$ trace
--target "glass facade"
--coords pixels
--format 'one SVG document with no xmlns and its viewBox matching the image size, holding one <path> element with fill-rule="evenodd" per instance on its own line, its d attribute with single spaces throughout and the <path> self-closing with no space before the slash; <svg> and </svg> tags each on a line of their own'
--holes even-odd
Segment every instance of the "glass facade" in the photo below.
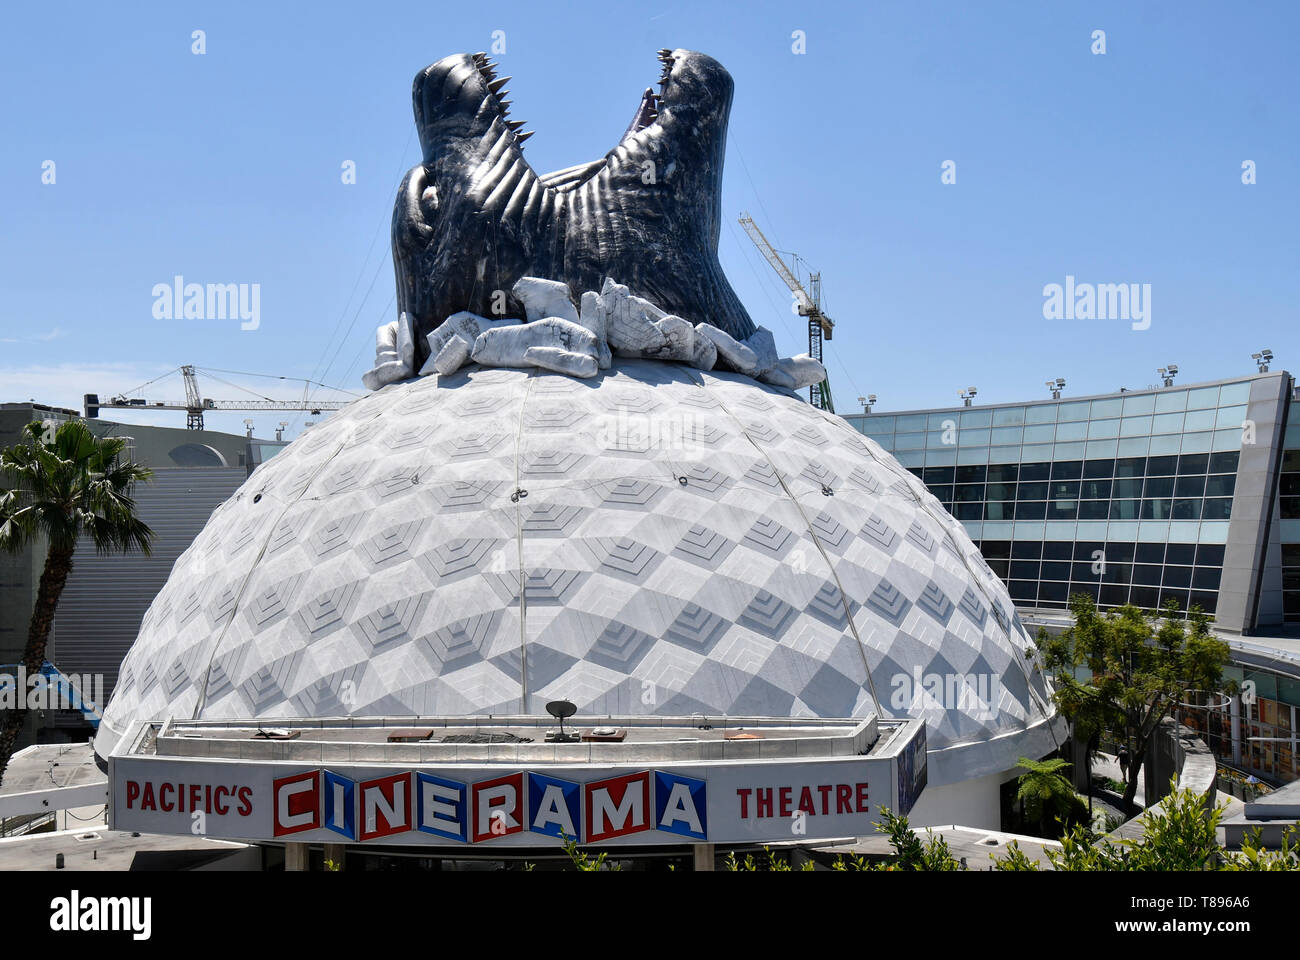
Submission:
<svg viewBox="0 0 1300 960">
<path fill-rule="evenodd" d="M 994 571 L 1002 576 L 1018 606 L 1064 609 L 1071 593 L 1087 592 L 1104 608 L 1130 603 L 1153 610 L 1172 598 L 1185 610 L 1193 603 L 1215 613 L 1243 442 L 1254 442 L 1246 415 L 1252 381 L 1243 381 L 1076 400 L 847 417 L 856 427 L 892 453 L 962 522 Z M 1300 452 L 1296 453 L 1285 495 L 1300 525 Z M 1300 604 L 1300 542 L 1288 549 L 1296 600 Z"/>
<path fill-rule="evenodd" d="M 1282 579 L 1284 616 L 1287 621 L 1300 622 L 1300 422 L 1289 422 L 1284 435 L 1284 445 L 1279 483 L 1279 501 L 1282 548 Z"/>
<path fill-rule="evenodd" d="M 1232 702 L 1216 709 L 1185 707 L 1179 710 L 1179 721 L 1192 727 L 1222 761 L 1274 783 L 1285 783 L 1300 779 L 1300 746 L 1297 742 L 1297 711 L 1300 707 L 1300 679 L 1274 671 L 1244 664 L 1233 664 L 1224 669 L 1225 679 L 1253 685 L 1253 697 L 1233 698 Z"/>
</svg>

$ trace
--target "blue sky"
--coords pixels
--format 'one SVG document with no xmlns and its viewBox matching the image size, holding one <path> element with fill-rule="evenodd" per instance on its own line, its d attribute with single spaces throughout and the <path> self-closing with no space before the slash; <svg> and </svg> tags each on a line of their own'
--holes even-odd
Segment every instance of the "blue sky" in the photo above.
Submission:
<svg viewBox="0 0 1300 960">
<path fill-rule="evenodd" d="M 805 330 L 779 281 L 734 221 L 747 210 L 780 249 L 796 251 L 822 273 L 827 311 L 838 324 L 826 354 L 838 410 L 851 413 L 859 393 L 877 393 L 879 410 L 958 404 L 958 389 L 977 384 L 982 403 L 1045 397 L 1044 379 L 1066 376 L 1068 396 L 1146 385 L 1172 360 L 1187 383 L 1251 371 L 1250 353 L 1269 346 L 1282 366 L 1298 365 L 1296 280 L 1300 279 L 1300 111 L 1295 110 L 1300 5 L 1192 3 L 723 3 L 667 1 L 656 3 L 21 4 L 5 11 L 0 59 L 0 398 L 79 406 L 81 393 L 126 390 L 180 365 L 316 379 L 360 393 L 377 323 L 395 319 L 387 232 L 397 181 L 419 159 L 409 105 L 415 71 L 447 54 L 491 49 L 493 31 L 505 31 L 499 71 L 512 75 L 512 113 L 536 132 L 525 153 L 539 172 L 601 157 L 625 130 L 642 90 L 658 78 L 658 47 L 702 49 L 722 62 L 736 79 L 723 197 L 722 264 L 755 320 L 773 330 L 783 354 L 806 350 Z M 155 319 L 151 289 L 179 274 L 188 281 L 260 284 L 261 327 L 242 332 L 237 321 Z M 1151 284 L 1151 328 L 1134 331 L 1126 320 L 1044 320 L 1042 287 L 1070 275 L 1082 282 Z M 209 397 L 294 396 L 302 386 L 223 373 L 200 380 Z M 150 400 L 182 397 L 175 375 L 144 392 Z M 242 431 L 243 413 L 208 417 L 208 427 Z M 258 435 L 269 435 L 280 415 L 257 416 Z M 193 30 L 205 30 L 206 54 L 191 53 Z M 1106 54 L 1092 54 L 1093 30 L 1105 30 Z M 183 426 L 180 413 L 151 416 L 148 422 Z M 342 163 L 355 162 L 358 182 L 342 184 Z M 1244 160 L 1254 161 L 1257 183 L 1241 183 Z M 941 183 L 942 163 L 955 162 L 956 183 Z M 804 31 L 807 53 L 792 52 L 793 31 Z M 54 160 L 55 183 L 42 184 L 43 163 Z"/>
</svg>

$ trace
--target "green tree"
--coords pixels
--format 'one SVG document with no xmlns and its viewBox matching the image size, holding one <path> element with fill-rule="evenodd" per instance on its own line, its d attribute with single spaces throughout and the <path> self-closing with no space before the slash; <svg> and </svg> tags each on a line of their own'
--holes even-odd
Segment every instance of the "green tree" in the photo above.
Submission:
<svg viewBox="0 0 1300 960">
<path fill-rule="evenodd" d="M 924 842 L 910 827 L 906 817 L 898 816 L 887 808 L 880 808 L 883 820 L 875 824 L 877 829 L 887 834 L 894 849 L 894 855 L 877 866 L 876 870 L 889 871 L 916 871 L 947 872 L 965 869 L 953 855 L 943 835 L 934 836 L 927 829 L 927 838 Z"/>
<path fill-rule="evenodd" d="M 1059 772 L 1071 765 L 1063 759 L 1057 758 L 1039 761 L 1021 757 L 1016 765 L 1026 771 L 1018 779 L 1017 797 L 1028 817 L 1038 820 L 1041 836 L 1049 836 L 1052 832 L 1050 821 L 1054 818 L 1065 822 L 1072 818 L 1077 800 L 1071 782 Z"/>
<path fill-rule="evenodd" d="M 136 483 L 150 480 L 152 471 L 120 458 L 127 442 L 121 437 L 98 438 L 83 421 L 71 420 L 52 428 L 36 421 L 25 427 L 26 441 L 0 451 L 0 477 L 6 489 L 0 490 L 0 548 L 13 553 L 45 542 L 46 555 L 22 661 L 29 675 L 38 674 L 46 658 L 46 649 L 58 602 L 72 567 L 72 557 L 79 538 L 86 537 L 100 553 L 150 552 L 153 532 L 136 514 L 132 493 Z M 2 779 L 26 716 L 24 691 L 18 691 L 17 709 L 5 713 L 0 730 L 0 779 Z"/>
<path fill-rule="evenodd" d="M 608 853 L 603 851 L 593 858 L 583 850 L 579 849 L 576 839 L 561 832 L 561 838 L 564 850 L 576 870 L 582 872 L 621 871 L 621 864 L 611 861 L 607 862 Z"/>
<path fill-rule="evenodd" d="M 1089 738 L 1101 730 L 1127 751 L 1131 759 L 1123 799 L 1131 811 L 1147 748 L 1162 722 L 1191 689 L 1217 693 L 1223 686 L 1222 671 L 1230 656 L 1229 647 L 1211 633 L 1208 616 L 1194 605 L 1186 622 L 1180 618 L 1177 602 L 1170 599 L 1162 609 L 1163 616 L 1153 618 L 1130 604 L 1101 615 L 1090 596 L 1076 593 L 1069 602 L 1075 623 L 1055 639 L 1040 629 L 1036 646 L 1045 668 L 1054 675 L 1054 702 L 1070 723 L 1073 736 Z M 1092 674 L 1085 681 L 1076 678 L 1083 666 Z"/>
</svg>

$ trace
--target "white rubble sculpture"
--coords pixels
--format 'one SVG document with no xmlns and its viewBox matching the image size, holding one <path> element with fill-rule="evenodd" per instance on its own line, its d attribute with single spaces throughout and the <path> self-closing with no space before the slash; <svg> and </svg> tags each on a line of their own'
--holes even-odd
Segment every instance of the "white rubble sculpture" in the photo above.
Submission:
<svg viewBox="0 0 1300 960">
<path fill-rule="evenodd" d="M 403 311 L 398 320 L 379 326 L 376 331 L 376 356 L 374 368 L 362 375 L 363 384 L 372 391 L 380 389 L 386 385 L 414 375 L 414 336 L 410 316 Z"/>
<path fill-rule="evenodd" d="M 549 280 L 532 277 L 523 277 L 515 283 L 512 289 L 513 295 L 524 304 L 527 320 L 531 322 L 550 317 L 558 317 L 575 323 L 579 323 L 579 314 L 570 299 L 567 285 L 558 281 Z"/>
<path fill-rule="evenodd" d="M 738 373 L 787 389 L 801 389 L 821 382 L 827 377 L 823 364 L 806 354 L 780 359 L 772 333 L 761 326 L 743 343 L 710 323 L 692 324 L 631 293 L 627 287 L 608 277 L 600 292 L 584 291 L 578 307 L 571 301 L 566 284 L 542 278 L 523 277 L 511 290 L 524 305 L 527 319 L 489 319 L 464 311 L 452 315 L 426 337 L 430 356 L 417 375 L 449 375 L 471 361 L 490 367 L 535 367 L 586 379 L 611 366 L 613 352 L 619 356 L 680 361 L 702 370 L 712 370 L 720 359 Z M 415 349 L 411 320 L 405 312 L 398 320 L 377 328 L 375 367 L 362 376 L 367 388 L 373 390 L 414 375 Z"/>
<path fill-rule="evenodd" d="M 532 322 L 488 329 L 481 333 L 475 341 L 471 356 L 472 360 L 486 366 L 519 367 L 539 364 L 527 362 L 526 355 L 531 348 L 550 348 L 555 354 L 534 355 L 551 357 L 562 354 L 573 359 L 561 363 L 572 368 L 559 371 L 583 377 L 595 376 L 597 369 L 596 357 L 597 351 L 595 334 L 574 322 L 557 317 L 547 317 Z M 580 363 L 585 359 L 589 364 Z"/>
</svg>

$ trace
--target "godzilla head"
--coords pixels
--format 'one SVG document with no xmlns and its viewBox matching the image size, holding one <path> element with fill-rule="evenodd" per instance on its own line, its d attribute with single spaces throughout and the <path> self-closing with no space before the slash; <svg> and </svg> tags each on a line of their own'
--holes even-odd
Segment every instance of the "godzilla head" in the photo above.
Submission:
<svg viewBox="0 0 1300 960">
<path fill-rule="evenodd" d="M 424 161 L 404 179 L 394 210 L 393 237 L 399 308 L 410 315 L 418 333 L 428 333 L 451 314 L 464 309 L 486 316 L 523 316 L 522 308 L 508 293 L 515 280 L 523 276 L 549 277 L 567 283 L 575 299 L 611 275 L 637 294 L 693 322 L 709 321 L 742 340 L 755 328 L 722 272 L 716 257 L 721 219 L 721 179 L 733 82 L 723 67 L 704 53 L 660 50 L 659 93 L 646 89 L 622 138 L 603 158 L 543 175 L 536 174 L 523 155 L 523 123 L 510 119 L 506 82 L 485 53 L 448 56 L 420 72 L 413 83 L 413 107 Z"/>
</svg>

